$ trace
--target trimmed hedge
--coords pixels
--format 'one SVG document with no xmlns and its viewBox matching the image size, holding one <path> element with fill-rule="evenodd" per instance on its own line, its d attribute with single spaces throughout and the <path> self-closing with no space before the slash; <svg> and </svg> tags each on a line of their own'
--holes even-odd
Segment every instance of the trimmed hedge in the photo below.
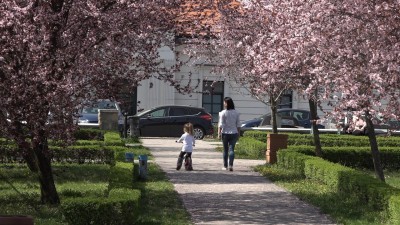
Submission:
<svg viewBox="0 0 400 225">
<path fill-rule="evenodd" d="M 0 163 L 23 163 L 25 162 L 22 156 L 22 152 L 20 152 L 15 144 L 1 144 L 0 147 Z"/>
<path fill-rule="evenodd" d="M 65 147 L 53 146 L 49 146 L 50 155 L 52 162 L 67 163 L 105 163 L 111 165 L 115 163 L 114 157 L 114 153 L 111 149 L 104 148 L 98 145 L 87 145 L 83 146 L 75 146 Z M 24 163 L 25 161 L 22 156 L 23 152 L 19 151 L 16 145 L 0 145 L 0 163 Z"/>
<path fill-rule="evenodd" d="M 110 150 L 104 148 L 100 146 L 90 145 L 86 146 L 72 146 L 64 148 L 60 147 L 50 147 L 51 152 L 52 156 L 52 161 L 55 162 L 66 163 L 64 162 L 73 163 L 104 163 L 112 165 L 115 163 L 114 156 L 114 152 Z"/>
<path fill-rule="evenodd" d="M 79 146 L 95 145 L 102 145 L 103 143 L 103 141 L 95 140 L 77 140 L 74 144 L 74 145 Z"/>
<path fill-rule="evenodd" d="M 133 164 L 134 163 L 128 163 L 118 162 L 115 164 L 116 165 L 111 167 L 109 185 L 109 190 L 112 190 L 116 188 L 131 188 L 133 187 L 133 183 L 137 178 L 135 172 L 135 167 L 138 167 Z"/>
<path fill-rule="evenodd" d="M 141 194 L 140 190 L 135 189 L 117 188 L 116 189 L 112 189 L 109 194 L 109 198 L 121 199 L 120 200 L 121 207 L 120 220 L 121 222 L 118 224 L 134 224 L 136 220 L 140 214 L 140 202 Z"/>
<path fill-rule="evenodd" d="M 104 145 L 107 146 L 125 146 L 125 143 L 122 141 L 120 136 L 118 132 L 109 131 L 104 134 Z"/>
<path fill-rule="evenodd" d="M 61 203 L 61 207 L 65 220 L 72 225 L 81 225 L 96 224 L 109 225 L 134 224 L 139 214 L 139 203 L 141 195 L 140 190 L 128 189 L 115 189 L 111 190 L 108 197 L 98 198 L 93 197 L 73 198 L 66 199 Z"/>
<path fill-rule="evenodd" d="M 283 150 L 278 152 L 278 166 L 290 169 L 297 171 L 305 177 L 325 184 L 335 190 L 343 196 L 354 197 L 358 200 L 360 204 L 367 204 L 374 209 L 385 211 L 390 207 L 391 203 L 389 198 L 394 195 L 400 194 L 400 190 L 390 186 L 362 172 L 341 165 L 326 161 L 320 158 L 306 155 L 292 150 Z"/>
<path fill-rule="evenodd" d="M 243 158 L 260 159 L 265 159 L 266 151 L 266 142 L 262 142 L 249 137 L 240 137 L 239 141 L 235 147 L 235 154 L 240 155 L 242 159 Z"/>
<path fill-rule="evenodd" d="M 400 195 L 393 195 L 395 196 L 391 196 L 389 202 L 388 214 L 389 216 L 389 223 L 387 224 L 394 224 L 392 225 L 400 224 L 400 212 L 399 208 L 400 202 Z"/>
<path fill-rule="evenodd" d="M 323 147 L 323 157 L 324 159 L 334 163 L 339 163 L 343 165 L 355 168 L 374 169 L 372 158 L 371 149 L 370 147 Z M 391 169 L 395 170 L 400 169 L 400 148 L 394 147 L 381 147 L 379 148 L 381 160 L 381 164 L 384 169 Z M 296 151 L 308 155 L 315 155 L 315 151 L 313 146 L 289 146 L 288 149 Z"/>
<path fill-rule="evenodd" d="M 63 201 L 61 205 L 62 210 L 65 220 L 72 225 L 101 224 L 107 225 L 134 224 L 140 213 L 139 207 L 141 194 L 140 190 L 132 189 L 134 180 L 137 176 L 136 167 L 133 163 L 127 163 L 119 162 L 110 168 L 109 184 L 108 189 L 108 197 L 84 197 L 70 198 Z M 70 195 L 73 196 L 74 192 Z"/>
<path fill-rule="evenodd" d="M 123 146 L 105 146 L 104 148 L 106 149 L 114 152 L 114 156 L 115 160 L 121 162 L 125 162 L 125 153 L 128 152 L 134 153 L 134 160 L 137 161 L 139 155 L 148 154 L 148 149 L 142 146 L 129 147 Z M 153 156 L 149 155 L 149 159 L 151 159 L 151 157 Z"/>
<path fill-rule="evenodd" d="M 82 139 L 75 142 L 75 145 L 71 146 L 63 146 L 64 143 L 50 140 L 49 143 L 49 149 L 52 162 L 69 163 L 101 163 L 114 164 L 114 153 L 112 150 L 102 147 L 103 145 L 110 146 L 124 146 L 124 142 L 120 138 L 118 133 L 114 132 L 108 132 L 104 135 L 102 130 L 94 129 L 81 129 L 76 132 L 75 137 Z M 0 163 L 25 163 L 22 153 L 14 143 L 13 141 L 1 138 L 0 141 Z M 105 140 L 102 142 L 103 136 Z"/>
<path fill-rule="evenodd" d="M 298 172 L 299 174 L 304 175 L 305 173 L 305 161 L 314 157 L 307 155 L 306 155 L 296 151 L 290 150 L 281 150 L 277 152 L 277 164 L 281 167 L 293 169 L 293 170 Z"/>
<path fill-rule="evenodd" d="M 320 134 L 320 139 L 322 147 L 340 146 L 344 147 L 345 146 L 356 146 L 361 147 L 366 146 L 370 146 L 369 140 L 367 136 L 344 135 L 330 134 Z M 304 134 L 288 133 L 288 146 L 295 145 L 307 145 L 314 146 L 313 136 L 310 134 Z M 400 147 L 400 137 L 387 137 L 377 136 L 377 141 L 379 146 L 392 147 Z M 250 137 L 262 142 L 267 142 L 267 136 L 268 132 L 262 131 L 246 131 L 243 136 L 246 137 Z"/>
<path fill-rule="evenodd" d="M 75 139 L 80 140 L 103 140 L 104 138 L 104 133 L 102 130 L 91 128 L 85 128 L 75 131 L 74 136 Z"/>
</svg>

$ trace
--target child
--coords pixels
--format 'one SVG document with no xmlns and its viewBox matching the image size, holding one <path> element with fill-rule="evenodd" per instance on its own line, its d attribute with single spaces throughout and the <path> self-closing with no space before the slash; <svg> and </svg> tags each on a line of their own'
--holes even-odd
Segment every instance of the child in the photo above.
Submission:
<svg viewBox="0 0 400 225">
<path fill-rule="evenodd" d="M 193 125 L 190 123 L 186 123 L 183 128 L 184 134 L 177 140 L 175 141 L 178 142 L 183 143 L 182 149 L 179 155 L 176 170 L 180 170 L 184 158 L 185 156 L 185 169 L 188 170 L 193 170 L 192 165 L 191 155 L 193 150 L 193 146 L 195 146 L 195 140 L 193 136 Z"/>
</svg>

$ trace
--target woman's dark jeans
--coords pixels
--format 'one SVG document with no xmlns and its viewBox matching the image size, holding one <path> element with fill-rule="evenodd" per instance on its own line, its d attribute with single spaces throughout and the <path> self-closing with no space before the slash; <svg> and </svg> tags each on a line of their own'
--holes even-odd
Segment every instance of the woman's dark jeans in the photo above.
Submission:
<svg viewBox="0 0 400 225">
<path fill-rule="evenodd" d="M 223 132 L 222 136 L 223 148 L 223 159 L 224 167 L 227 168 L 228 166 L 228 155 L 229 157 L 229 166 L 231 167 L 233 166 L 234 156 L 234 151 L 235 145 L 238 139 L 238 133 L 234 134 L 224 134 Z"/>
</svg>

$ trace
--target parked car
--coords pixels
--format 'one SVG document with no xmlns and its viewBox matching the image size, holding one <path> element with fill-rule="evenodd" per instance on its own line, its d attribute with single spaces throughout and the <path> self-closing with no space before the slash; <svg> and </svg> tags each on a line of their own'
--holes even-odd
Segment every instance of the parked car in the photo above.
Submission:
<svg viewBox="0 0 400 225">
<path fill-rule="evenodd" d="M 286 128 L 294 128 L 298 127 L 311 128 L 311 124 L 310 119 L 311 114 L 310 111 L 298 109 L 292 109 L 286 108 L 284 109 L 279 109 L 277 110 L 277 114 L 281 119 L 281 126 L 279 127 Z M 241 124 L 241 127 L 250 127 L 267 126 L 271 126 L 271 113 L 269 113 L 264 115 L 257 118 L 251 120 L 245 121 Z M 322 129 L 326 127 L 318 123 L 318 129 Z"/>
<path fill-rule="evenodd" d="M 129 118 L 133 120 L 134 128 L 139 136 L 150 137 L 180 137 L 183 133 L 183 128 L 184 124 L 189 122 L 193 124 L 194 128 L 194 135 L 195 139 L 203 139 L 204 136 L 213 134 L 214 130 L 212 122 L 212 115 L 202 108 L 187 106 L 180 106 L 171 105 L 167 106 L 161 106 L 144 111 Z"/>
<path fill-rule="evenodd" d="M 114 102 L 106 99 L 99 99 L 97 103 L 94 104 L 90 107 L 84 107 L 80 113 L 79 116 L 79 123 L 99 123 L 98 118 L 98 114 L 100 109 L 118 109 L 118 105 Z"/>
</svg>

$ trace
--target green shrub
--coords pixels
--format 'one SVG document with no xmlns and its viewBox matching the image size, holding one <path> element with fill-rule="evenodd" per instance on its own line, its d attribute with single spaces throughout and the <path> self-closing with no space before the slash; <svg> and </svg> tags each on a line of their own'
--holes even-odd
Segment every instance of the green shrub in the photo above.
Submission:
<svg viewBox="0 0 400 225">
<path fill-rule="evenodd" d="M 139 137 L 135 136 L 129 137 L 129 136 L 123 140 L 125 141 L 123 142 L 128 143 L 140 143 L 140 141 Z"/>
<path fill-rule="evenodd" d="M 320 134 L 320 139 L 322 147 L 339 146 L 352 146 L 363 147 L 370 146 L 369 140 L 367 136 L 344 135 L 332 134 Z M 288 146 L 297 145 L 307 145 L 312 146 L 314 145 L 313 136 L 310 134 L 286 133 L 288 136 Z M 392 136 L 391 137 L 377 136 L 377 141 L 379 146 L 390 147 L 400 147 L 400 137 L 396 137 Z M 250 137 L 262 142 L 266 142 L 268 132 L 264 131 L 247 131 L 242 135 L 245 137 Z"/>
<path fill-rule="evenodd" d="M 137 218 L 140 198 L 140 191 L 131 189 L 119 189 L 110 191 L 109 197 L 97 198 L 92 197 L 74 198 L 65 199 L 61 205 L 62 211 L 66 221 L 72 225 L 81 225 L 96 224 L 109 225 L 134 224 Z"/>
<path fill-rule="evenodd" d="M 103 143 L 103 141 L 97 140 L 78 140 L 73 144 L 76 146 L 80 146 L 95 145 L 102 145 Z"/>
<path fill-rule="evenodd" d="M 358 147 L 347 146 L 343 147 L 323 147 L 323 158 L 331 162 L 336 163 L 354 168 L 370 169 L 374 169 L 372 158 L 371 149 L 370 147 Z M 400 169 L 400 164 L 398 163 L 400 160 L 400 149 L 396 147 L 379 147 L 380 154 L 382 167 L 385 169 L 394 170 Z M 296 151 L 308 155 L 315 155 L 314 146 L 289 146 L 288 149 Z"/>
<path fill-rule="evenodd" d="M 130 147 L 120 146 L 105 146 L 104 148 L 106 149 L 114 152 L 114 156 L 115 160 L 121 162 L 125 162 L 125 153 L 128 152 L 134 152 L 134 149 Z M 137 157 L 135 153 L 134 156 L 136 156 Z"/>
<path fill-rule="evenodd" d="M 121 162 L 125 162 L 125 153 L 130 152 L 134 154 L 134 160 L 138 161 L 138 156 L 141 155 L 149 155 L 149 153 L 148 149 L 142 146 L 129 147 L 123 146 L 105 146 L 104 148 L 106 149 L 114 152 L 114 156 L 115 160 Z M 149 158 L 151 157 L 150 155 Z"/>
<path fill-rule="evenodd" d="M 241 137 L 235 148 L 235 154 L 240 155 L 241 158 L 262 159 L 265 159 L 266 146 L 266 142 L 262 142 L 249 137 Z"/>
<path fill-rule="evenodd" d="M 246 137 L 255 139 L 261 142 L 262 142 L 266 143 L 267 141 L 267 134 L 270 132 L 262 131 L 246 131 L 245 133 L 244 131 L 243 137 Z"/>
<path fill-rule="evenodd" d="M 394 194 L 399 193 L 399 190 L 390 186 L 385 183 L 380 181 L 375 178 L 364 173 L 353 169 L 346 172 L 342 172 L 340 175 L 339 185 L 340 191 L 343 195 L 354 196 L 361 202 L 358 204 L 366 204 L 376 210 L 382 211 L 388 209 L 390 195 L 391 196 Z"/>
<path fill-rule="evenodd" d="M 292 169 L 299 172 L 300 174 L 304 175 L 305 161 L 308 159 L 316 158 L 315 157 L 306 155 L 298 152 L 296 151 L 290 150 L 284 149 L 286 150 L 279 150 L 277 153 L 277 164 L 281 167 L 285 168 Z"/>
<path fill-rule="evenodd" d="M 66 163 L 64 162 L 72 163 L 105 163 L 111 165 L 115 163 L 114 152 L 108 149 L 106 149 L 100 146 L 90 145 L 85 146 L 81 146 L 59 147 L 50 147 L 51 154 L 53 163 L 54 162 Z"/>
<path fill-rule="evenodd" d="M 107 146 L 125 146 L 125 145 L 124 141 L 120 138 L 120 136 L 118 132 L 109 131 L 104 134 L 104 145 Z"/>
<path fill-rule="evenodd" d="M 15 144 L 13 140 L 8 139 L 4 138 L 0 138 L 0 147 L 2 145 L 6 145 Z"/>
<path fill-rule="evenodd" d="M 119 200 L 121 207 L 120 224 L 133 224 L 136 219 L 137 219 L 140 212 L 139 208 L 140 206 L 140 202 L 141 194 L 140 190 L 123 188 L 115 188 L 117 189 L 112 189 L 109 194 L 109 198 Z"/>
<path fill-rule="evenodd" d="M 400 193 L 400 191 L 384 183 L 369 175 L 348 167 L 326 161 L 321 158 L 310 156 L 291 150 L 282 150 L 278 152 L 278 166 L 301 172 L 306 178 L 322 182 L 335 190 L 343 196 L 347 196 L 350 198 L 355 198 L 362 204 L 366 204 L 376 210 L 387 210 L 389 203 L 389 198 L 395 193 Z"/>
<path fill-rule="evenodd" d="M 388 209 L 389 218 L 389 224 L 394 225 L 400 224 L 400 207 L 399 209 L 400 201 L 400 195 L 394 195 L 390 197 Z"/>
<path fill-rule="evenodd" d="M 35 189 L 32 189 L 28 190 L 24 189 L 22 190 L 18 190 L 18 192 L 14 190 L 2 190 L 0 193 L 0 205 L 10 204 L 25 203 L 29 205 L 30 204 L 39 204 L 40 194 L 39 190 Z"/>
<path fill-rule="evenodd" d="M 304 173 L 305 177 L 322 182 L 332 188 L 336 190 L 339 190 L 339 182 L 341 173 L 345 171 L 350 171 L 351 169 L 338 164 L 336 164 L 323 160 L 322 159 L 317 157 L 312 157 L 314 158 L 309 158 L 303 162 L 305 163 L 304 167 Z"/>
<path fill-rule="evenodd" d="M 65 198 L 69 198 L 74 197 L 72 198 L 81 197 L 90 197 L 88 196 L 95 197 L 104 197 L 108 193 L 107 184 L 104 185 L 104 187 L 100 184 L 96 185 L 92 184 L 87 184 L 83 185 L 82 183 L 78 183 L 74 185 L 69 183 L 68 184 L 64 184 L 57 187 L 60 198 L 64 199 Z"/>
<path fill-rule="evenodd" d="M 133 163 L 128 163 L 118 162 L 114 165 L 116 166 L 111 167 L 109 185 L 109 190 L 111 190 L 117 188 L 132 188 L 134 180 L 136 179 L 134 172 L 135 167 Z"/>
<path fill-rule="evenodd" d="M 102 130 L 91 128 L 81 128 L 74 133 L 74 138 L 78 140 L 103 140 L 104 138 L 104 134 Z"/>
<path fill-rule="evenodd" d="M 0 163 L 21 163 L 25 162 L 21 151 L 19 151 L 18 147 L 14 144 L 2 144 L 4 145 L 0 145 Z"/>
</svg>

